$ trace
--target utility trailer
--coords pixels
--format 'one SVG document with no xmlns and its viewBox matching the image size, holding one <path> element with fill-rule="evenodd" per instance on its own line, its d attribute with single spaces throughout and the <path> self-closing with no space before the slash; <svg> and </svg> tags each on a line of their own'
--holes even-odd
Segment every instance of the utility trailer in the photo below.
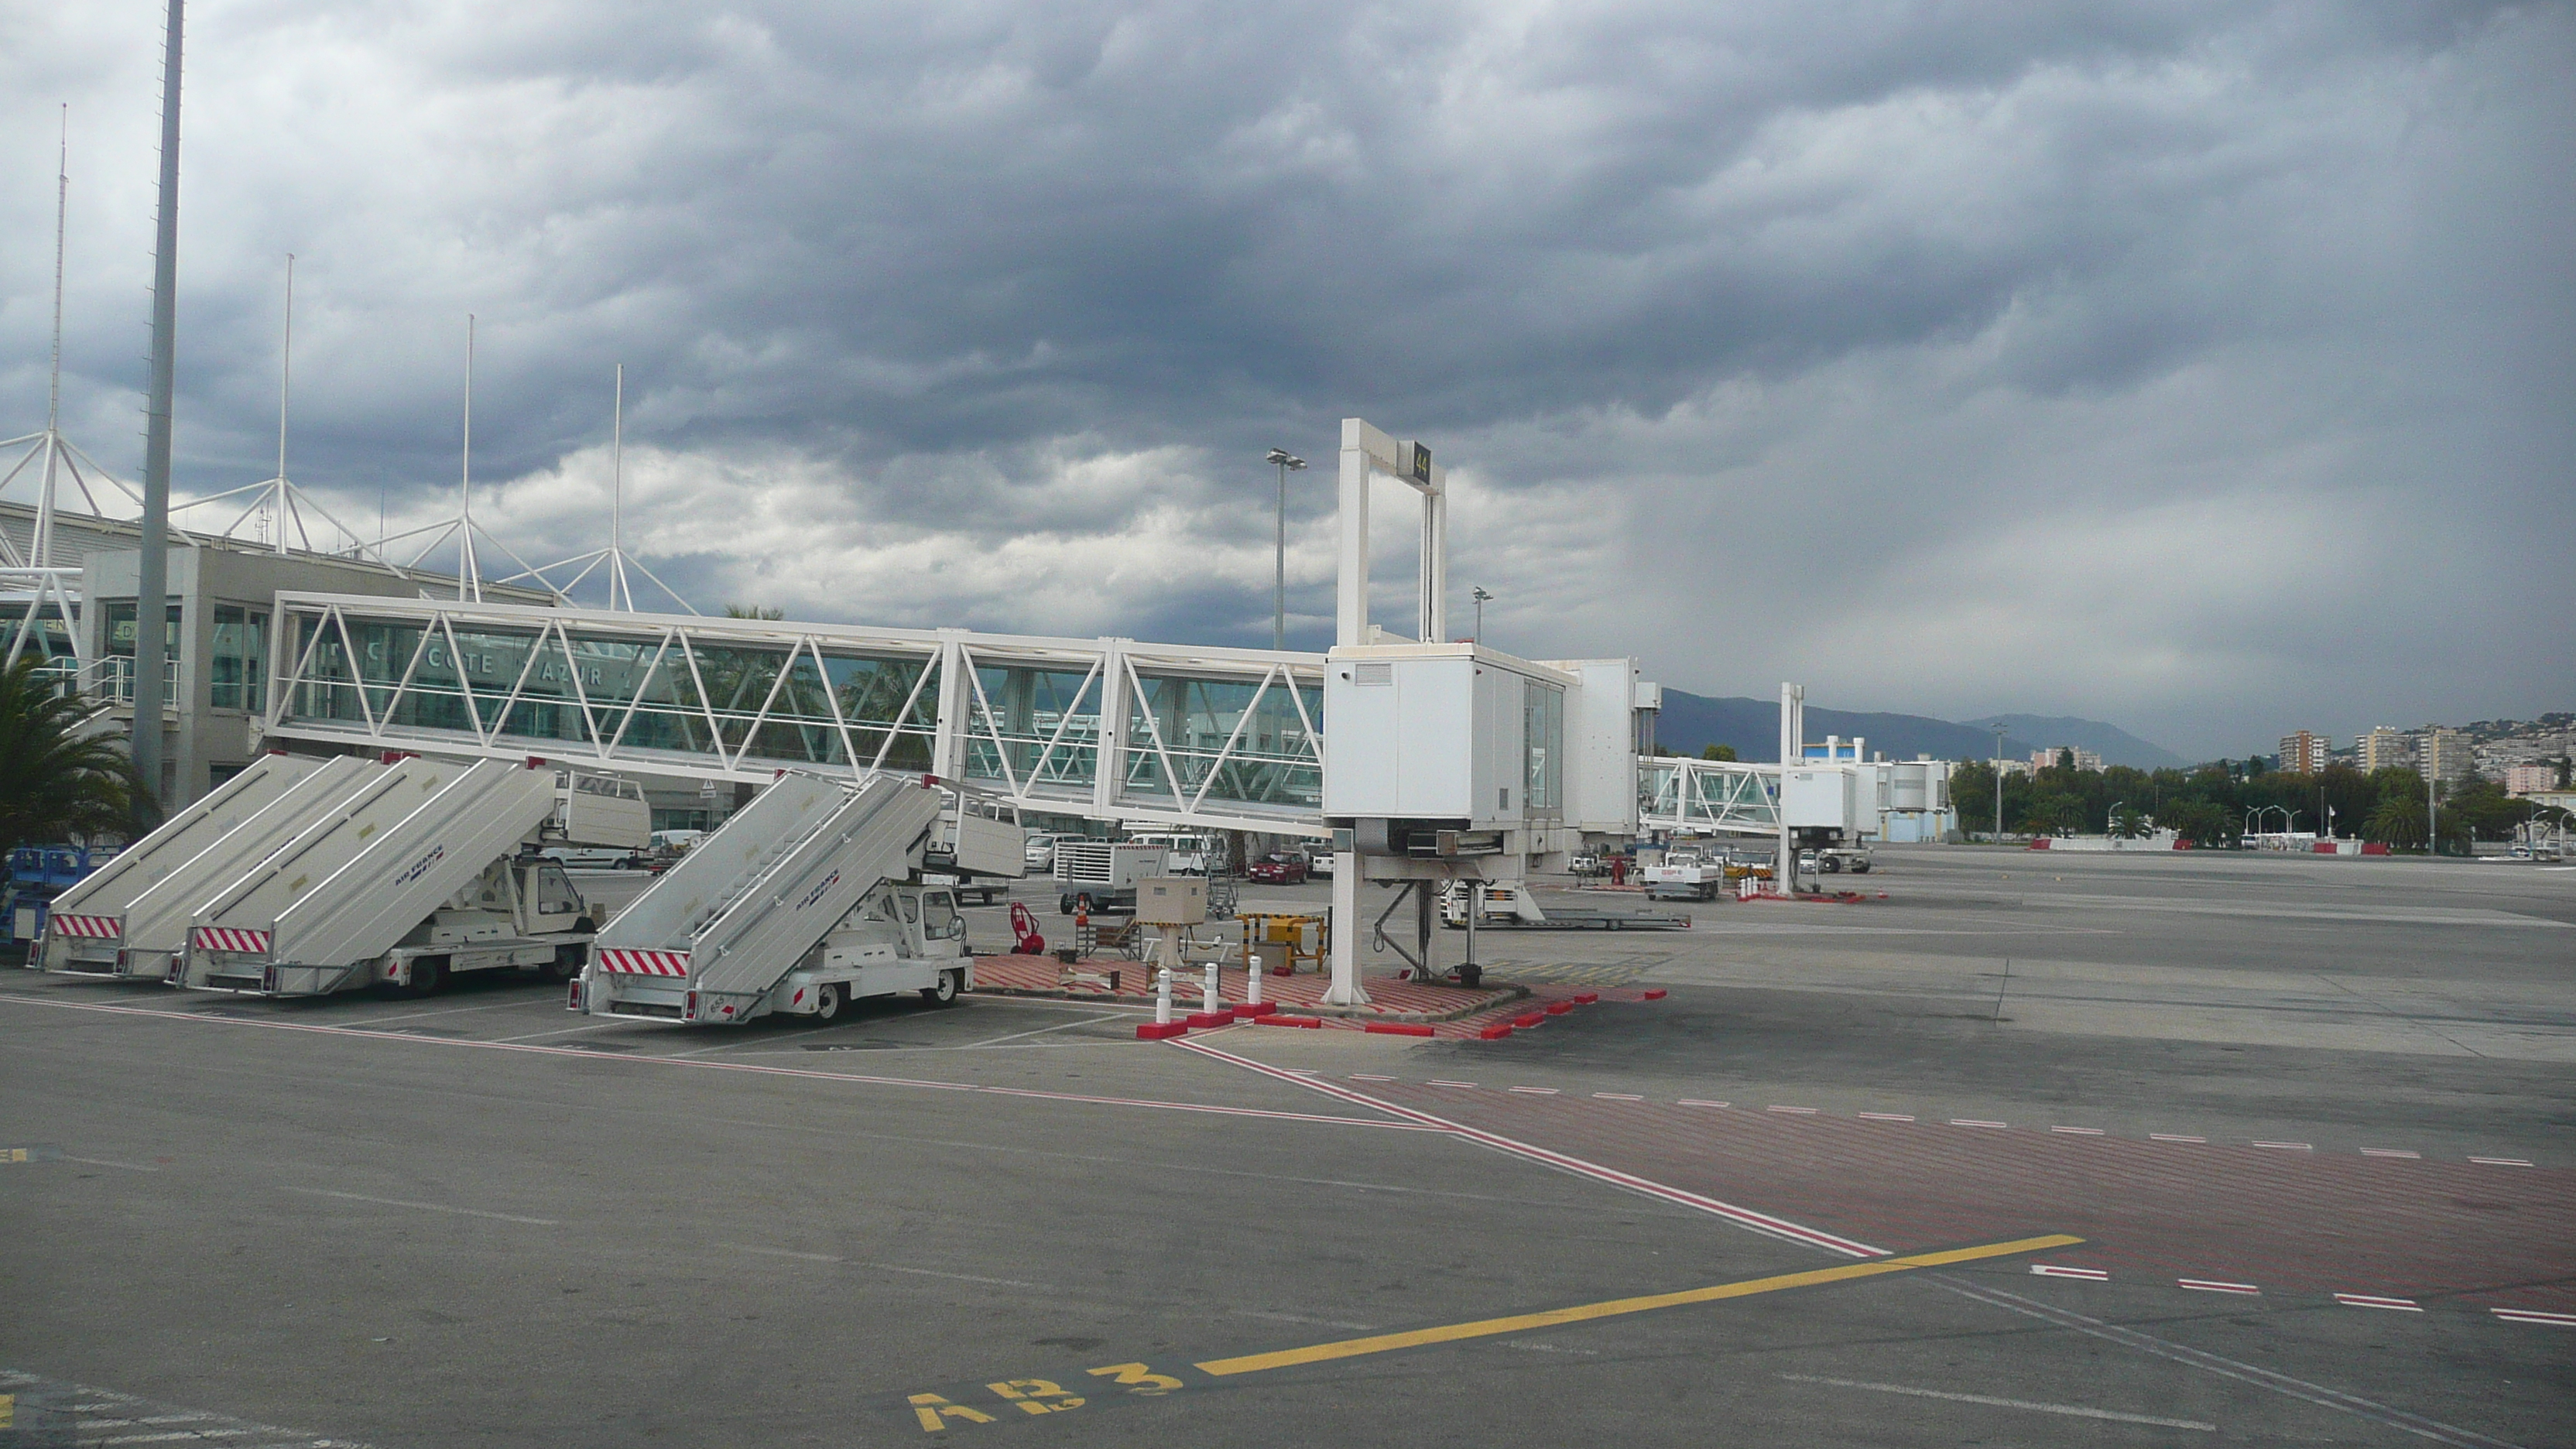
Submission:
<svg viewBox="0 0 2576 1449">
<path fill-rule="evenodd" d="M 184 950 L 169 978 L 174 985 L 276 996 L 310 996 L 380 984 L 433 992 L 451 976 L 473 971 L 530 968 L 567 980 L 585 963 L 594 928 L 585 904 L 558 862 L 536 855 L 534 847 L 558 838 L 640 848 L 649 833 L 649 809 L 631 784 L 490 761 L 461 765 L 412 757 L 394 760 L 300 822 L 288 839 L 207 896 L 191 912 Z"/>
<path fill-rule="evenodd" d="M 913 881 L 942 825 L 939 789 L 922 778 L 877 774 L 859 781 L 791 771 L 782 775 L 631 903 L 600 933 L 594 958 L 568 993 L 567 1008 L 584 1014 L 680 1024 L 738 1024 L 778 1012 L 829 1020 L 851 999 L 913 991 L 944 1005 L 974 983 L 952 891 Z"/>
<path fill-rule="evenodd" d="M 1132 914 L 1136 907 L 1139 881 L 1169 875 L 1165 845 L 1066 838 L 1058 840 L 1051 874 L 1059 887 L 1059 914 Z"/>
<path fill-rule="evenodd" d="M 1583 929 L 1630 930 L 1687 929 L 1692 917 L 1681 913 L 1561 907 L 1544 911 L 1528 888 L 1513 882 L 1450 881 L 1439 890 L 1439 905 L 1443 925 L 1450 929 L 1467 929 L 1470 897 L 1476 898 L 1475 926 L 1480 929 L 1566 930 Z"/>
<path fill-rule="evenodd" d="M 1728 859 L 1724 851 L 1710 851 L 1688 846 L 1676 846 L 1666 851 L 1661 861 L 1644 869 L 1642 879 L 1647 897 L 1656 900 L 1682 899 L 1712 900 L 1723 890 L 1727 877 Z"/>
<path fill-rule="evenodd" d="M 270 753 L 250 763 L 243 771 L 138 840 L 51 901 L 46 932 L 29 964 L 51 972 L 98 977 L 124 976 L 129 917 L 135 902 L 168 880 L 215 843 L 282 798 L 290 797 L 322 761 Z M 148 973 L 158 979 L 160 962 Z"/>
</svg>

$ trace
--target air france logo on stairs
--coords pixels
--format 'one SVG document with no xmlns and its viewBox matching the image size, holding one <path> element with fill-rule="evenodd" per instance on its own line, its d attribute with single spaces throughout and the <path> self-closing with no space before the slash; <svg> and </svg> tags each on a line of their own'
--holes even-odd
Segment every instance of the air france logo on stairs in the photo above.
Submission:
<svg viewBox="0 0 2576 1449">
<path fill-rule="evenodd" d="M 440 844 L 432 847 L 430 851 L 397 878 L 396 885 L 407 885 L 418 879 L 444 857 L 444 845 Z"/>
<path fill-rule="evenodd" d="M 794 909 L 799 911 L 815 903 L 841 879 L 841 872 L 835 870 L 818 883 Z"/>
</svg>

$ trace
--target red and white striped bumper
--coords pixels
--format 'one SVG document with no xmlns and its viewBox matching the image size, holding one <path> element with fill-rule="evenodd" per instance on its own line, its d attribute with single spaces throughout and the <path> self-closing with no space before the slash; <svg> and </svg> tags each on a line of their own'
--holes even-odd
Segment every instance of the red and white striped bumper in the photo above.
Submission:
<svg viewBox="0 0 2576 1449">
<path fill-rule="evenodd" d="M 53 914 L 48 917 L 48 929 L 59 936 L 93 939 L 116 939 L 121 937 L 121 917 L 68 914 Z"/>
<path fill-rule="evenodd" d="M 192 948 L 244 954 L 264 954 L 270 951 L 272 936 L 270 932 L 242 928 L 196 927 L 191 930 L 190 941 Z"/>
<path fill-rule="evenodd" d="M 686 977 L 689 973 L 690 953 L 685 951 L 627 948 L 609 948 L 598 951 L 598 966 L 603 972 L 669 977 Z"/>
</svg>

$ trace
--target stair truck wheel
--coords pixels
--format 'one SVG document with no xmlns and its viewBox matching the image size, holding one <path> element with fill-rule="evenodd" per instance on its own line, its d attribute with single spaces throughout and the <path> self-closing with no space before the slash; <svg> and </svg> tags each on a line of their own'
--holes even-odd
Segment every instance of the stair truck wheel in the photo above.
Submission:
<svg viewBox="0 0 2576 1449">
<path fill-rule="evenodd" d="M 443 957 L 417 958 L 412 964 L 409 975 L 411 994 L 423 996 L 435 994 L 447 983 L 447 960 Z"/>
<path fill-rule="evenodd" d="M 1823 874 L 1840 873 L 1843 868 L 1843 863 L 1840 857 L 1829 855 L 1820 856 L 1819 865 Z"/>
<path fill-rule="evenodd" d="M 935 979 L 933 986 L 921 990 L 924 999 L 941 1006 L 952 1004 L 956 999 L 961 989 L 963 972 L 957 969 L 942 970 Z"/>
<path fill-rule="evenodd" d="M 818 988 L 813 1017 L 818 1022 L 828 1022 L 836 1018 L 842 1006 L 844 987 L 839 983 L 827 983 Z"/>
<path fill-rule="evenodd" d="M 559 983 L 571 981 L 580 975 L 588 959 L 589 948 L 586 944 L 567 943 L 556 946 L 553 961 L 537 969 L 542 980 Z M 586 916 L 576 920 L 572 928 L 575 933 L 585 936 L 595 934 L 597 927 Z"/>
</svg>

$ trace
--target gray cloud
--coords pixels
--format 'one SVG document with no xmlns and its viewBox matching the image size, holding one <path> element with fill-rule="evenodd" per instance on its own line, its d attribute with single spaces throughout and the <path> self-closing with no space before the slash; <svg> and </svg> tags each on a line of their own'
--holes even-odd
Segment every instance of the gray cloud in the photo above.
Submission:
<svg viewBox="0 0 2576 1449">
<path fill-rule="evenodd" d="M 826 617 L 1252 643 L 1268 637 L 1269 477 L 1255 460 L 1275 442 L 1322 460 L 1345 413 L 1432 440 L 1463 474 L 1456 572 L 1496 589 L 1488 636 L 1533 655 L 1634 651 L 1676 685 L 1761 692 L 1788 676 L 1849 707 L 2104 714 L 2187 752 L 2240 752 L 2282 731 L 2566 707 L 2570 504 L 2571 199 L 2563 179 L 2576 29 L 2565 6 L 1581 6 L 443 5 L 201 0 L 192 23 L 183 304 L 182 484 L 204 492 L 265 476 L 273 443 L 278 261 L 299 254 L 295 474 L 361 513 L 424 518 L 454 474 L 464 312 L 481 317 L 476 433 L 491 515 L 527 553 L 560 556 L 601 542 L 609 368 L 627 363 L 634 534 L 701 603 L 751 595 Z M 0 20 L 0 357 L 0 430 L 42 411 L 52 191 L 53 99 L 75 104 L 72 424 L 96 452 L 131 465 L 148 263 L 157 4 L 106 0 Z M 1292 606 L 1310 643 L 1330 611 L 1329 483 L 1300 479 Z"/>
</svg>

